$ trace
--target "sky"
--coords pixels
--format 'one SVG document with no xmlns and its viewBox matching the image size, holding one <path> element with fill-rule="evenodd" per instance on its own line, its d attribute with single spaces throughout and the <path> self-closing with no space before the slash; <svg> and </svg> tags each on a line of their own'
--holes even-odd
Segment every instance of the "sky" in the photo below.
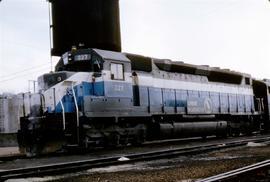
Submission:
<svg viewBox="0 0 270 182">
<path fill-rule="evenodd" d="M 121 29 L 122 37 L 122 46 L 123 52 L 135 53 L 158 58 L 165 58 L 177 61 L 183 61 L 187 63 L 199 65 L 209 65 L 215 67 L 225 68 L 250 74 L 257 79 L 270 78 L 270 2 L 267 0 L 120 0 Z M 49 25 L 48 4 L 46 0 L 3 0 L 0 3 L 0 92 L 11 92 L 15 93 L 29 91 L 29 80 L 36 80 L 38 76 L 51 71 L 50 60 Z M 58 58 L 53 58 L 53 64 L 57 63 Z"/>
</svg>

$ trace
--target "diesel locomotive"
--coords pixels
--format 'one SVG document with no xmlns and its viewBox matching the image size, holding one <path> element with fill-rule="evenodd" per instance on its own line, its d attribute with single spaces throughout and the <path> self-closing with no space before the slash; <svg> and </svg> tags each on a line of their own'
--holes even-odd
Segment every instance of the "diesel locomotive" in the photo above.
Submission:
<svg viewBox="0 0 270 182">
<path fill-rule="evenodd" d="M 23 94 L 23 115 L 20 120 L 20 128 L 18 132 L 18 142 L 21 151 L 31 156 L 66 149 L 89 149 L 97 147 L 125 145 L 130 144 L 140 144 L 146 141 L 162 139 L 197 136 L 204 137 L 214 135 L 219 137 L 236 136 L 240 134 L 250 134 L 255 131 L 267 131 L 269 127 L 269 119 L 270 80 L 254 80 L 251 75 L 213 67 L 192 65 L 181 62 L 175 62 L 168 59 L 157 59 L 138 55 L 98 49 L 73 49 L 62 56 L 55 68 L 55 72 L 42 75 L 38 79 L 39 92 L 32 94 Z"/>
</svg>

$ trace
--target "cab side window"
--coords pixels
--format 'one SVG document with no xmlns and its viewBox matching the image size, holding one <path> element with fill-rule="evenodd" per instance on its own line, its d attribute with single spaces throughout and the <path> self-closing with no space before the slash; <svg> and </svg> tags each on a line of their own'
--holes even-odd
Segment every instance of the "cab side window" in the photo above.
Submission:
<svg viewBox="0 0 270 182">
<path fill-rule="evenodd" d="M 124 80 L 124 66 L 123 64 L 115 63 L 111 63 L 111 79 L 114 80 Z"/>
<path fill-rule="evenodd" d="M 103 68 L 103 63 L 101 58 L 95 55 L 93 55 L 92 60 L 92 68 L 94 72 L 101 72 L 101 71 Z"/>
</svg>

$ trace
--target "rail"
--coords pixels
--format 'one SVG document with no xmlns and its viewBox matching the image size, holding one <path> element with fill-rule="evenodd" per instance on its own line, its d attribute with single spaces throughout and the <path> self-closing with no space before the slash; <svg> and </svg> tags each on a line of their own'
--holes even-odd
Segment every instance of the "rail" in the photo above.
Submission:
<svg viewBox="0 0 270 182">
<path fill-rule="evenodd" d="M 270 167 L 270 160 L 265 160 L 267 161 L 264 161 L 254 164 L 241 168 L 224 173 L 214 176 L 199 180 L 196 182 L 218 182 L 241 181 L 240 179 L 249 177 L 250 173 L 254 178 L 254 175 L 256 175 L 256 171 L 260 171 L 260 174 L 262 170 L 267 170 L 268 175 L 270 175 L 269 171 L 268 171 Z M 249 181 L 253 181 L 250 177 L 249 180 Z"/>
</svg>

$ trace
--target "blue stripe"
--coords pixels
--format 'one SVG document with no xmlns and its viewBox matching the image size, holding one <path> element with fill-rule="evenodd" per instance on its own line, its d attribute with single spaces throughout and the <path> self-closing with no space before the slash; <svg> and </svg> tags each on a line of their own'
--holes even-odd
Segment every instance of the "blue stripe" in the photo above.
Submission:
<svg viewBox="0 0 270 182">
<path fill-rule="evenodd" d="M 82 110 L 83 104 L 83 100 L 84 96 L 104 96 L 104 82 L 95 82 L 91 83 L 87 82 L 82 82 L 82 84 L 80 84 L 74 87 L 75 94 L 77 101 L 79 109 L 80 110 Z M 67 93 L 61 100 L 63 104 L 65 112 L 68 113 L 75 112 L 76 110 L 75 104 L 73 96 L 72 91 L 70 88 L 67 92 Z M 61 113 L 62 111 L 62 107 L 60 101 L 56 106 L 55 111 L 52 111 L 51 108 L 47 108 L 49 113 L 54 113 L 52 112 Z"/>
</svg>

